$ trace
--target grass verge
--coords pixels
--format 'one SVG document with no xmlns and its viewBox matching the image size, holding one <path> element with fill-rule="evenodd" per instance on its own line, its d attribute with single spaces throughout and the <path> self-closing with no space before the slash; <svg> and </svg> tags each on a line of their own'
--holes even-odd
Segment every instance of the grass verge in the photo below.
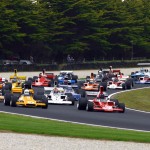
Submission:
<svg viewBox="0 0 150 150">
<path fill-rule="evenodd" d="M 150 132 L 126 131 L 128 130 L 125 130 L 115 129 L 100 127 L 95 127 L 87 125 L 82 125 L 70 123 L 66 123 L 57 121 L 48 120 L 44 119 L 40 119 L 29 117 L 25 117 L 23 116 L 0 113 L 0 130 L 1 132 L 5 131 L 30 134 L 38 134 L 52 136 L 72 137 L 81 138 L 94 139 L 101 140 L 105 140 L 124 141 L 140 142 L 145 143 L 150 143 Z"/>
<path fill-rule="evenodd" d="M 128 107 L 134 109 L 145 111 L 146 111 L 150 112 L 150 88 L 143 88 L 145 89 L 133 90 L 126 92 L 121 93 L 113 95 L 111 98 L 114 98 L 119 100 L 119 102 L 121 102 L 125 103 L 126 107 Z"/>
</svg>

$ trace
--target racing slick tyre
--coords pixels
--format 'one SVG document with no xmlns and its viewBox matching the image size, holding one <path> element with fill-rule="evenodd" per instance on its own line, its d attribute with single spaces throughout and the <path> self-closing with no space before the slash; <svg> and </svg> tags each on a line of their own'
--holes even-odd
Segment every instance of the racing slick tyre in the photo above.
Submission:
<svg viewBox="0 0 150 150">
<path fill-rule="evenodd" d="M 48 100 L 43 94 L 42 98 L 42 102 L 45 103 L 45 104 L 46 105 L 41 108 L 46 109 L 48 108 Z"/>
<path fill-rule="evenodd" d="M 35 94 L 40 95 L 44 95 L 44 91 L 39 91 Z"/>
<path fill-rule="evenodd" d="M 89 111 L 93 111 L 93 106 L 94 108 L 93 102 L 88 101 L 87 103 L 86 110 Z"/>
<path fill-rule="evenodd" d="M 81 98 L 77 103 L 77 109 L 80 110 L 86 110 L 87 102 L 87 98 Z"/>
<path fill-rule="evenodd" d="M 66 94 L 68 98 L 73 97 L 72 93 L 65 93 L 65 96 Z"/>
<path fill-rule="evenodd" d="M 11 93 L 12 92 L 8 89 L 10 88 L 6 89 L 5 88 L 4 86 L 1 91 L 2 92 L 2 96 L 3 96 L 7 93 Z"/>
<path fill-rule="evenodd" d="M 12 107 L 16 107 L 16 103 L 18 98 L 16 96 L 12 96 L 10 102 L 10 106 Z"/>
<path fill-rule="evenodd" d="M 86 91 L 81 89 L 79 90 L 79 94 L 81 94 L 81 97 L 85 98 L 86 96 Z"/>
<path fill-rule="evenodd" d="M 69 96 L 68 101 L 69 101 L 73 102 L 70 104 L 73 105 L 75 104 L 75 101 L 73 97 L 74 96 L 70 97 Z"/>
<path fill-rule="evenodd" d="M 33 76 L 33 82 L 36 82 L 34 81 L 38 79 L 38 76 Z"/>
<path fill-rule="evenodd" d="M 10 104 L 10 102 L 12 94 L 10 93 L 6 93 L 4 96 L 4 104 L 5 106 L 9 106 Z"/>
<path fill-rule="evenodd" d="M 78 94 L 79 94 L 79 89 L 78 88 L 74 88 L 74 92 Z"/>
<path fill-rule="evenodd" d="M 122 85 L 122 89 L 125 90 L 127 89 L 126 84 L 124 82 Z"/>
<path fill-rule="evenodd" d="M 76 84 L 77 82 L 78 76 L 77 75 L 73 75 L 72 78 L 73 81 L 74 79 Z"/>
<path fill-rule="evenodd" d="M 27 89 L 31 89 L 32 87 L 32 83 L 29 79 L 27 82 L 26 80 L 24 84 L 22 84 L 22 88 Z"/>
<path fill-rule="evenodd" d="M 111 99 L 109 100 L 115 102 L 115 106 L 119 106 L 119 101 L 116 99 Z"/>
<path fill-rule="evenodd" d="M 107 92 L 107 82 L 101 82 L 98 87 L 98 92 L 100 90 L 100 86 L 103 86 L 105 92 L 106 90 Z"/>
<path fill-rule="evenodd" d="M 42 99 L 42 95 L 34 95 L 33 98 L 36 102 L 36 100 L 41 100 Z"/>
<path fill-rule="evenodd" d="M 123 111 L 119 111 L 119 113 L 124 113 L 125 111 L 125 104 L 123 103 L 119 103 L 119 108 L 123 109 L 121 110 Z"/>
<path fill-rule="evenodd" d="M 12 83 L 6 83 L 5 85 L 5 89 L 9 89 L 11 92 L 12 87 Z"/>
<path fill-rule="evenodd" d="M 29 77 L 28 80 L 29 81 L 33 82 L 33 78 L 31 77 Z"/>
<path fill-rule="evenodd" d="M 68 98 L 69 99 L 67 100 L 72 102 L 71 105 L 74 105 L 75 101 L 74 97 L 73 97 L 72 93 L 65 93 L 65 96 L 66 94 Z"/>
<path fill-rule="evenodd" d="M 126 88 L 129 89 L 133 88 L 132 87 L 132 83 L 129 81 L 128 81 L 124 84 L 126 84 Z"/>
<path fill-rule="evenodd" d="M 78 89 L 82 89 L 81 88 L 83 85 L 84 81 L 79 81 L 77 82 L 78 88 Z"/>
</svg>

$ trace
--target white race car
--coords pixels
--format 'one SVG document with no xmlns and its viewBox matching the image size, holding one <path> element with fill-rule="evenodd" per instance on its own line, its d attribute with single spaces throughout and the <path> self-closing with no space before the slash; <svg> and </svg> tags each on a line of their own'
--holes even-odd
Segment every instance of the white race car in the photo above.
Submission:
<svg viewBox="0 0 150 150">
<path fill-rule="evenodd" d="M 57 87 L 44 87 L 44 94 L 48 99 L 48 103 L 51 104 L 65 104 L 74 105 L 75 101 L 72 95 L 73 94 L 68 93 L 70 94 L 65 93 L 67 94 L 64 93 L 64 89 L 60 87 L 59 88 Z"/>
<path fill-rule="evenodd" d="M 149 76 L 145 75 L 147 76 L 141 77 L 136 81 L 134 82 L 137 84 L 150 84 L 150 76 Z"/>
<path fill-rule="evenodd" d="M 120 76 L 122 77 L 119 76 L 117 77 L 112 78 L 112 81 L 108 81 L 107 84 L 107 88 L 110 89 L 121 89 L 125 90 L 126 89 L 130 89 L 134 86 L 133 83 L 133 79 L 129 78 L 129 76 Z"/>
</svg>

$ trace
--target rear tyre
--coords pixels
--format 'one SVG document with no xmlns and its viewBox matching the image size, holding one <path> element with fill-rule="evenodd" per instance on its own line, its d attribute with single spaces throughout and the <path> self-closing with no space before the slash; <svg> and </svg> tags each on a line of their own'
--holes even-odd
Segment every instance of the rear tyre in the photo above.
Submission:
<svg viewBox="0 0 150 150">
<path fill-rule="evenodd" d="M 44 96 L 42 96 L 42 102 L 45 103 L 45 104 L 46 105 L 41 108 L 46 109 L 48 108 L 48 99 Z"/>
<path fill-rule="evenodd" d="M 39 91 L 38 90 L 37 95 L 44 95 L 44 92 L 43 91 Z"/>
<path fill-rule="evenodd" d="M 8 91 L 8 88 L 11 92 L 12 87 L 12 83 L 6 83 L 5 85 L 5 89 L 7 89 Z"/>
<path fill-rule="evenodd" d="M 126 87 L 126 84 L 124 82 L 122 85 L 122 89 L 124 90 L 128 89 Z"/>
<path fill-rule="evenodd" d="M 33 82 L 33 78 L 29 77 L 28 80 L 28 81 Z"/>
<path fill-rule="evenodd" d="M 133 88 L 132 87 L 132 83 L 129 81 L 128 81 L 124 84 L 126 84 L 126 88 L 129 89 Z"/>
<path fill-rule="evenodd" d="M 115 105 L 118 106 L 119 106 L 119 101 L 116 99 L 111 99 L 109 100 L 115 102 Z"/>
<path fill-rule="evenodd" d="M 29 79 L 27 82 L 26 80 L 22 88 L 27 89 L 31 89 L 32 87 L 32 83 Z"/>
<path fill-rule="evenodd" d="M 36 82 L 34 81 L 38 79 L 38 76 L 33 76 L 33 82 Z"/>
<path fill-rule="evenodd" d="M 79 90 L 79 94 L 81 94 L 81 97 L 85 98 L 86 96 L 86 91 L 81 89 Z"/>
<path fill-rule="evenodd" d="M 16 103 L 18 98 L 16 96 L 12 96 L 10 102 L 10 106 L 12 107 L 16 107 Z"/>
</svg>

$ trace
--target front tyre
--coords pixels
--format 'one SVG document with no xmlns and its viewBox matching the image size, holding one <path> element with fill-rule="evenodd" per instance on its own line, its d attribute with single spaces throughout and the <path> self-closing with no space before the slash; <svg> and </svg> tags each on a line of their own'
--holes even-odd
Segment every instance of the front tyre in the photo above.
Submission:
<svg viewBox="0 0 150 150">
<path fill-rule="evenodd" d="M 125 112 L 125 104 L 124 103 L 120 103 L 119 105 L 119 109 L 120 108 L 123 110 L 118 112 L 123 113 Z"/>
<path fill-rule="evenodd" d="M 87 100 L 87 98 L 83 98 L 79 99 L 79 101 L 77 103 L 77 109 L 80 110 L 86 110 Z"/>
<path fill-rule="evenodd" d="M 87 111 L 93 111 L 93 106 L 94 108 L 93 102 L 88 101 L 86 108 Z"/>
</svg>

